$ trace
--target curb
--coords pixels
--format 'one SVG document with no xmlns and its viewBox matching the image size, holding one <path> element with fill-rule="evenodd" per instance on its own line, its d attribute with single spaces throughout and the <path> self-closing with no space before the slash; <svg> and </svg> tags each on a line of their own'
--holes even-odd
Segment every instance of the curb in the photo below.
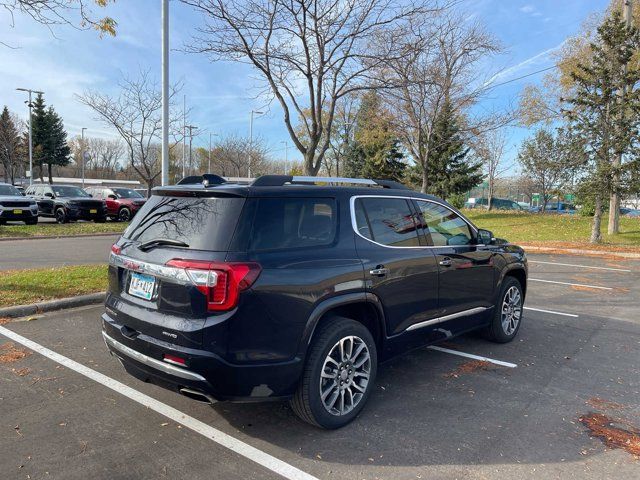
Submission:
<svg viewBox="0 0 640 480">
<path fill-rule="evenodd" d="M 111 233 L 103 233 L 85 234 L 63 235 L 32 236 L 20 237 L 1 237 L 0 242 L 5 241 L 37 240 L 46 239 L 74 238 L 100 237 L 115 236 L 121 236 L 123 232 L 115 232 Z"/>
<path fill-rule="evenodd" d="M 100 292 L 91 294 L 82 295 L 75 297 L 65 298 L 32 304 L 15 306 L 11 307 L 0 308 L 0 318 L 14 318 L 23 317 L 46 312 L 83 306 L 103 303 L 106 296 L 106 292 Z"/>
<path fill-rule="evenodd" d="M 560 254 L 583 255 L 601 257 L 607 256 L 608 257 L 613 256 L 631 259 L 640 259 L 640 253 L 629 252 L 611 251 L 590 250 L 584 249 L 563 248 L 551 247 L 529 246 L 525 245 L 520 245 L 525 251 L 538 252 L 545 253 L 543 252 Z"/>
</svg>

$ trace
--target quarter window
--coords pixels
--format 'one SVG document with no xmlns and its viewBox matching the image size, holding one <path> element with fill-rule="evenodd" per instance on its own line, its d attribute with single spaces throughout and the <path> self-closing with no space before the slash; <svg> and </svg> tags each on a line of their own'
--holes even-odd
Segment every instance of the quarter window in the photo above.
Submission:
<svg viewBox="0 0 640 480">
<path fill-rule="evenodd" d="M 257 205 L 249 249 L 255 251 L 272 250 L 301 247 L 314 247 L 332 244 L 336 233 L 336 216 L 335 201 L 331 199 L 317 198 L 260 198 Z"/>
<path fill-rule="evenodd" d="M 356 227 L 361 235 L 382 245 L 397 247 L 409 247 L 420 246 L 417 234 L 417 229 L 413 214 L 406 199 L 374 197 L 366 197 L 355 200 L 355 209 Z"/>
<path fill-rule="evenodd" d="M 430 236 L 434 246 L 449 246 L 468 245 L 473 243 L 473 237 L 469 225 L 457 214 L 445 207 L 432 202 L 416 201 L 419 207 L 423 218 L 423 227 L 425 231 Z"/>
</svg>

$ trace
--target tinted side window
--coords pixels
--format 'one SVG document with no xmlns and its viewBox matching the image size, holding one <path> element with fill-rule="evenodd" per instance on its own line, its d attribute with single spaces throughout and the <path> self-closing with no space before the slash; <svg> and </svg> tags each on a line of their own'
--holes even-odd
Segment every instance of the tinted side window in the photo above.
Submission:
<svg viewBox="0 0 640 480">
<path fill-rule="evenodd" d="M 357 223 L 358 230 L 364 236 L 384 245 L 398 247 L 420 246 L 413 215 L 407 200 L 395 198 L 361 198 L 356 201 L 356 221 L 361 222 L 364 218 L 368 219 L 368 224 Z M 364 209 L 365 216 L 358 213 L 358 209 Z M 369 230 L 369 236 L 365 235 L 361 229 Z"/>
<path fill-rule="evenodd" d="M 336 208 L 334 199 L 316 198 L 258 198 L 249 250 L 255 251 L 330 245 L 334 241 L 336 232 Z"/>
<path fill-rule="evenodd" d="M 467 245 L 471 244 L 473 240 L 473 236 L 470 227 L 462 218 L 452 211 L 445 207 L 434 203 L 422 201 L 416 201 L 423 215 L 423 225 L 430 236 L 434 246 L 444 246 Z"/>
</svg>

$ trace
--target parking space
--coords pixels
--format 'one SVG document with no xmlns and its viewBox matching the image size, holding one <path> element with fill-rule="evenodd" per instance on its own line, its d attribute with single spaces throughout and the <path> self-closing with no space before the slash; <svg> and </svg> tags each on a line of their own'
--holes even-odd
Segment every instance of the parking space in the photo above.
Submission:
<svg viewBox="0 0 640 480">
<path fill-rule="evenodd" d="M 380 367 L 376 389 L 362 415 L 353 423 L 337 431 L 320 431 L 299 421 L 286 404 L 215 404 L 213 408 L 130 378 L 107 352 L 99 335 L 100 306 L 46 315 L 34 321 L 10 323 L 2 326 L 97 373 L 93 377 L 37 353 L 13 355 L 9 342 L 19 351 L 30 352 L 15 339 L 4 338 L 0 329 L 0 478 L 305 478 L 467 478 L 635 478 L 638 466 L 632 454 L 640 450 L 640 317 L 640 262 L 531 254 L 530 277 L 544 281 L 529 283 L 524 322 L 518 339 L 507 345 L 490 344 L 474 334 L 461 337 L 438 347 L 414 351 Z M 144 403 L 145 395 L 168 408 Z M 100 375 L 124 385 L 101 383 Z M 596 435 L 602 432 L 608 447 Z M 133 399 L 129 388 L 140 394 Z M 213 430 L 203 431 L 199 422 Z"/>
</svg>

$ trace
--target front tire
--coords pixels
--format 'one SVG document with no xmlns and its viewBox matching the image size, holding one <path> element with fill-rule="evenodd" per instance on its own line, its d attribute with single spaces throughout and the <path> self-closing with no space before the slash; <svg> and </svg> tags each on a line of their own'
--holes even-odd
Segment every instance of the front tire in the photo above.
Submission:
<svg viewBox="0 0 640 480">
<path fill-rule="evenodd" d="M 305 422 L 326 429 L 336 429 L 348 424 L 361 412 L 373 388 L 377 371 L 377 351 L 375 342 L 370 332 L 363 324 L 344 317 L 333 317 L 319 328 L 315 334 L 309 350 L 303 374 L 298 389 L 291 402 L 292 410 Z"/>
<path fill-rule="evenodd" d="M 491 323 L 484 332 L 487 339 L 497 343 L 507 343 L 513 340 L 516 336 L 522 323 L 524 295 L 523 296 L 522 286 L 518 280 L 508 275 L 503 281 L 498 303 L 495 308 Z"/>
<path fill-rule="evenodd" d="M 60 224 L 64 224 L 69 222 L 69 220 L 65 211 L 64 208 L 57 208 L 55 212 L 55 216 L 56 222 Z"/>
<path fill-rule="evenodd" d="M 119 210 L 117 218 L 119 222 L 127 222 L 131 220 L 131 212 L 128 208 L 124 207 Z"/>
</svg>

